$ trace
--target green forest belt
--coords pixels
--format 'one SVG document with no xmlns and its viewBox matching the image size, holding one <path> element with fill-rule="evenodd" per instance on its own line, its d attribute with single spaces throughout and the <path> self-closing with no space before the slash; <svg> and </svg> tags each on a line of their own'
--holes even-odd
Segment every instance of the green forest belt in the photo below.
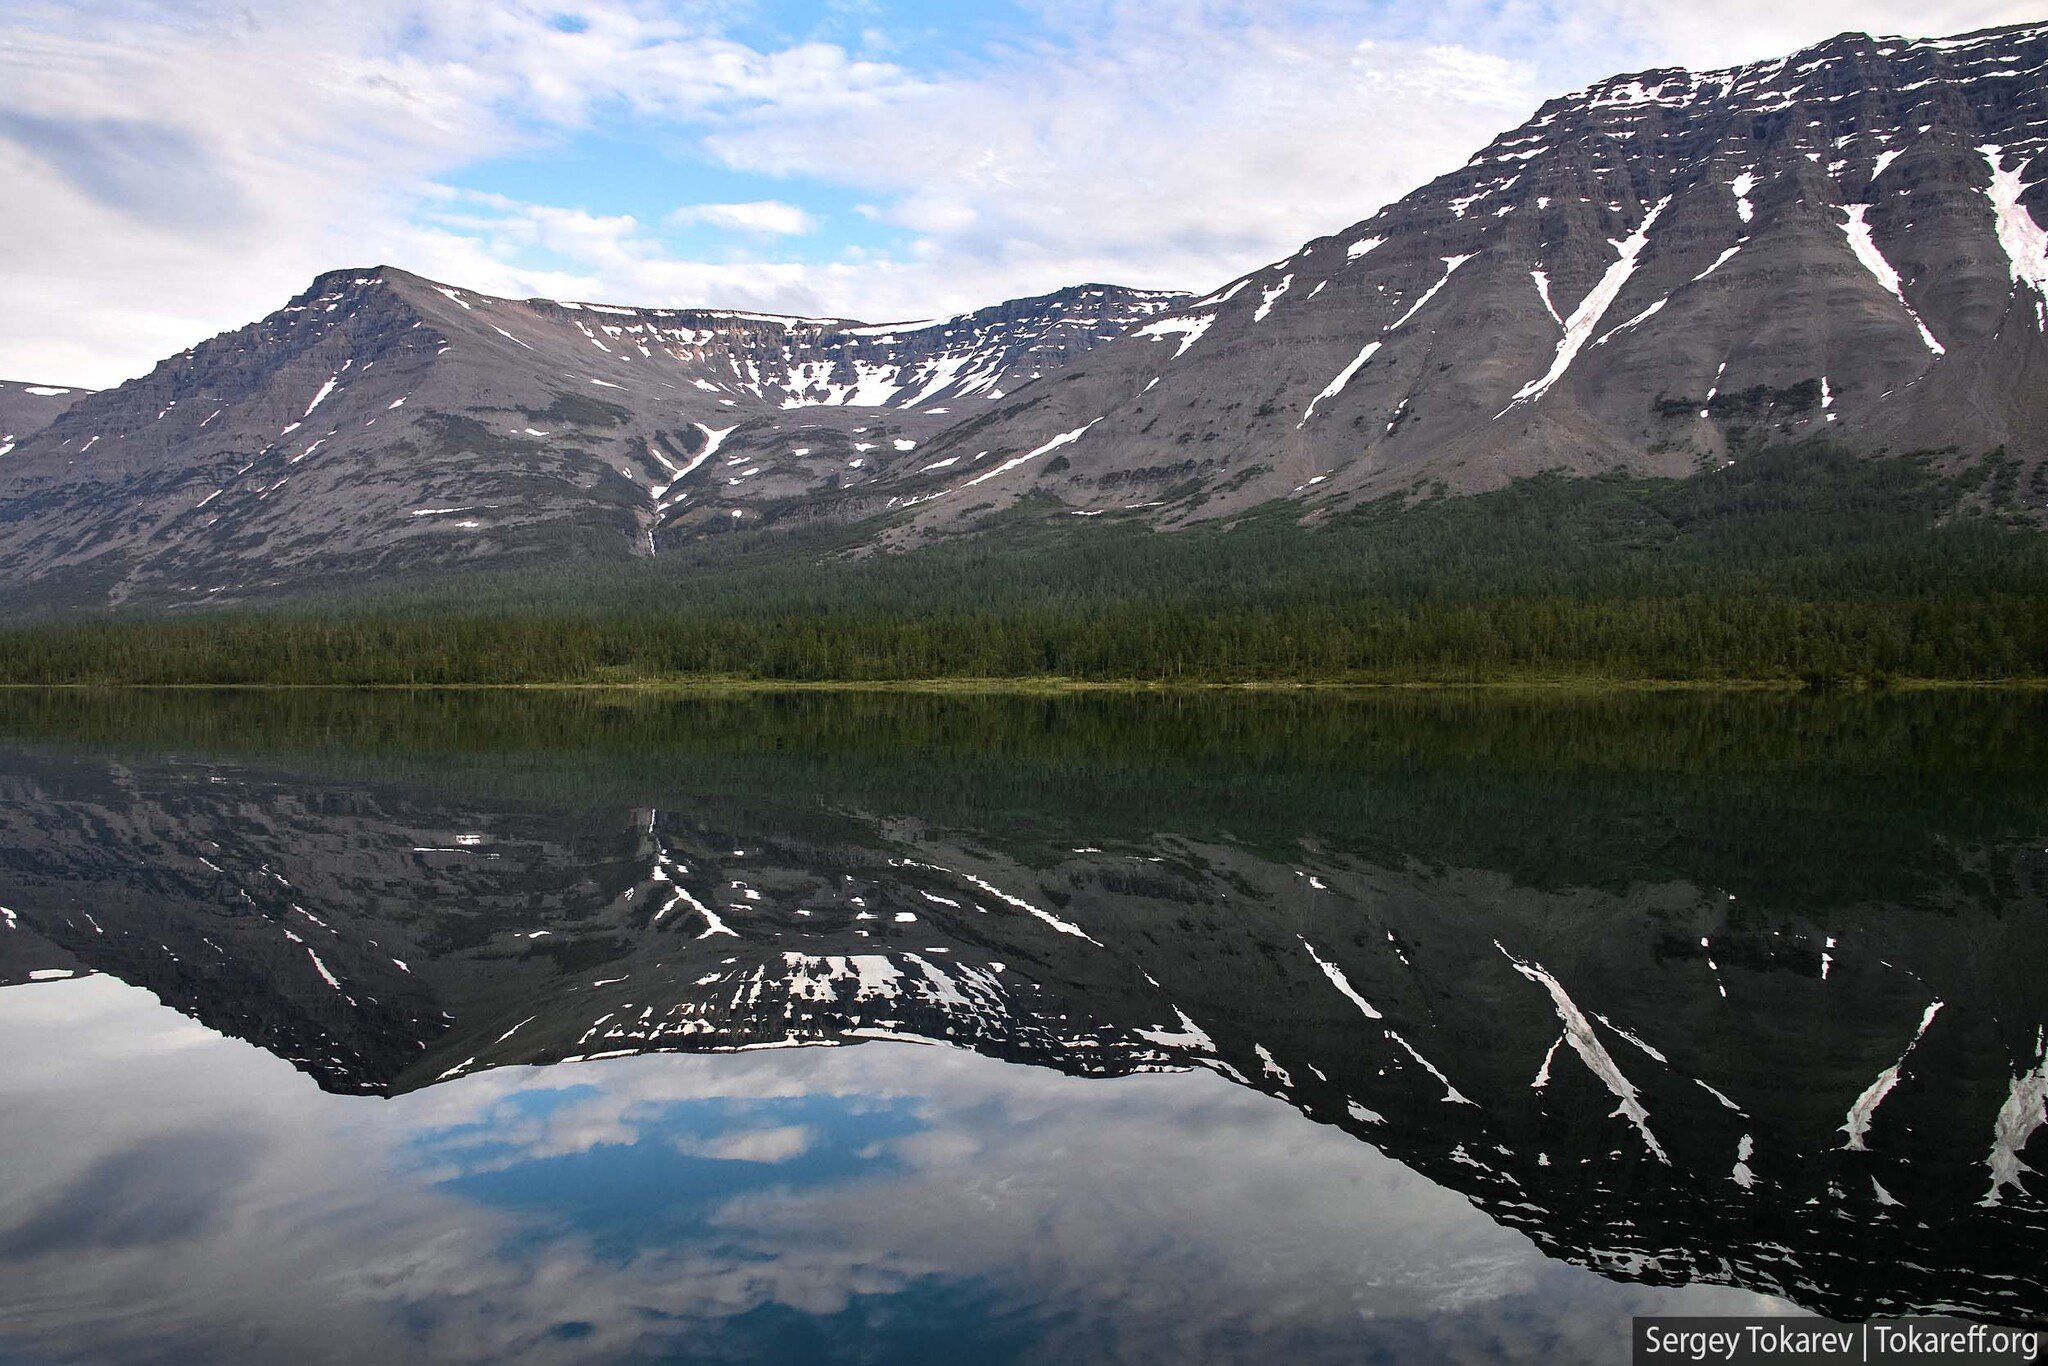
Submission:
<svg viewBox="0 0 2048 1366">
<path fill-rule="evenodd" d="M 1800 447 L 1688 479 L 1538 477 L 1478 496 L 1374 504 L 1305 528 L 1291 506 L 1168 533 L 1048 510 L 1013 512 L 979 534 L 904 553 L 849 555 L 844 529 L 630 562 L 373 585 L 250 610 L 29 622 L 0 632 L 0 683 L 278 684 L 355 686 L 742 683 L 899 683 L 991 679 L 1081 683 L 1630 683 L 1696 681 L 1856 685 L 1918 680 L 2027 680 L 2048 676 L 2048 540 L 2020 508 L 2001 506 L 1998 460 L 1944 474 L 1930 458 L 1861 459 Z"/>
</svg>

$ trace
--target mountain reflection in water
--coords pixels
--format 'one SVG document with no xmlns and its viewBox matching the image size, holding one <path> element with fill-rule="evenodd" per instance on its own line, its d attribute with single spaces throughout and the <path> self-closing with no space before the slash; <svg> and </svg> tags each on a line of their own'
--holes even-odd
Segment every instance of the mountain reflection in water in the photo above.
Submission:
<svg viewBox="0 0 2048 1366">
<path fill-rule="evenodd" d="M 1630 1312 L 1813 1311 L 1844 1319 L 1932 1310 L 2012 1322 L 2048 1315 L 2048 1180 L 2037 1175 L 2048 1007 L 2048 710 L 2033 696 L 1502 698 L 950 698 L 810 695 L 709 702 L 526 695 L 19 695 L 0 702 L 0 1142 L 0 1357 L 117 1359 L 958 1360 L 1308 1358 L 1619 1359 Z"/>
</svg>

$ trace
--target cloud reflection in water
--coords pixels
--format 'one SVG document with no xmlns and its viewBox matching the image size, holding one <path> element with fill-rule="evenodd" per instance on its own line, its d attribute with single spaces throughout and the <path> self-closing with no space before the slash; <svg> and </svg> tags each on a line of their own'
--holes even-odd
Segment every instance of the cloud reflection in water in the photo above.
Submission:
<svg viewBox="0 0 2048 1366">
<path fill-rule="evenodd" d="M 938 1048 L 891 1044 L 498 1069 L 388 1101 L 327 1095 L 285 1063 L 171 1013 L 142 991 L 99 976 L 0 992 L 0 1088 L 12 1101 L 0 1118 L 0 1234 L 8 1304 L 0 1351 L 98 1359 L 580 1361 L 635 1359 L 955 1359 L 970 1341 L 979 1360 L 1355 1359 L 1371 1346 L 1438 1359 L 1596 1360 L 1619 1353 L 1630 1312 L 1757 1311 L 1773 1303 L 1742 1291 L 1615 1284 L 1555 1260 L 1420 1175 L 1288 1106 L 1199 1071 L 1091 1081 Z"/>
</svg>

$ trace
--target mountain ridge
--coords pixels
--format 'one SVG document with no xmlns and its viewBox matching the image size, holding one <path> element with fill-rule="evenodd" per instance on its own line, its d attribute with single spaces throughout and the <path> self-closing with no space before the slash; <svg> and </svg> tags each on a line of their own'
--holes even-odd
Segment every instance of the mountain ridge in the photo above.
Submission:
<svg viewBox="0 0 2048 1366">
<path fill-rule="evenodd" d="M 1297 498 L 1307 511 L 1435 485 L 1470 492 L 1544 469 L 1684 474 L 1716 468 L 1758 443 L 1824 434 L 1865 448 L 2006 447 L 2036 467 L 2048 452 L 2042 328 L 2048 324 L 2047 194 L 2024 174 L 2048 145 L 2048 25 L 2021 25 L 1922 42 L 1847 34 L 1778 60 L 1698 74 L 1673 69 L 1618 75 L 1552 100 L 1453 170 L 1360 222 L 1242 277 L 1073 366 L 1060 392 L 973 435 L 1021 451 L 1074 432 L 1060 479 L 1021 470 L 976 493 L 1001 507 L 1029 489 L 1088 512 L 1163 497 L 1165 522 L 1232 515 L 1269 498 Z M 934 508 L 922 515 L 930 529 L 950 530 L 963 519 Z"/>
<path fill-rule="evenodd" d="M 2048 26 L 2035 23 L 1928 41 L 1845 34 L 1783 58 L 1700 74 L 1671 68 L 1614 76 L 1548 101 L 1453 172 L 1202 297 L 1082 285 L 945 319 L 876 324 L 719 310 L 494 298 L 385 267 L 326 273 L 276 314 L 171 357 L 149 376 L 79 403 L 0 462 L 0 561 L 19 599 L 54 608 L 178 608 L 462 569 L 653 557 L 726 533 L 845 526 L 857 551 L 900 549 L 975 530 L 993 515 L 1133 515 L 1162 530 L 1283 506 L 1305 525 L 1379 499 L 1480 492 L 1540 473 L 1707 476 L 1772 445 L 1824 440 L 1867 456 L 1931 451 L 1950 468 L 1994 453 L 2011 462 L 2019 514 L 2041 522 L 2048 503 L 2048 181 L 2026 179 L 2048 147 Z"/>
<path fill-rule="evenodd" d="M 85 388 L 26 381 L 0 380 L 0 457 L 9 454 L 16 445 L 50 425 L 74 404 L 94 391 Z"/>
<path fill-rule="evenodd" d="M 326 272 L 271 316 L 188 348 L 141 378 L 73 407 L 0 464 L 0 550 L 32 579 L 57 579 L 83 604 L 140 599 L 174 603 L 322 579 L 558 555 L 652 555 L 679 527 L 718 531 L 745 526 L 761 503 L 811 495 L 824 501 L 910 455 L 931 432 L 1180 296 L 1085 285 L 944 319 L 881 326 L 720 310 L 644 310 L 548 300 L 502 300 L 382 267 Z M 717 476 L 665 496 L 718 454 Z"/>
</svg>

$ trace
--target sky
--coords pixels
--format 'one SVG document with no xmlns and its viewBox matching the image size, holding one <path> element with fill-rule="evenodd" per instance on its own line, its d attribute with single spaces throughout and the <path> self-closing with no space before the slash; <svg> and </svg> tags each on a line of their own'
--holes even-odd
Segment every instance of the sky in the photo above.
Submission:
<svg viewBox="0 0 2048 1366">
<path fill-rule="evenodd" d="M 2033 0 L 1301 0 L 261 0 L 0 0 L 0 378 L 104 387 L 144 373 L 160 358 L 274 310 L 324 269 L 390 264 L 486 293 L 893 320 L 932 317 L 1087 281 L 1203 291 L 1361 219 L 1470 155 L 1548 99 L 1617 72 L 1676 65 L 1702 69 L 1773 57 L 1849 29 L 1929 37 L 2040 17 Z"/>
</svg>

